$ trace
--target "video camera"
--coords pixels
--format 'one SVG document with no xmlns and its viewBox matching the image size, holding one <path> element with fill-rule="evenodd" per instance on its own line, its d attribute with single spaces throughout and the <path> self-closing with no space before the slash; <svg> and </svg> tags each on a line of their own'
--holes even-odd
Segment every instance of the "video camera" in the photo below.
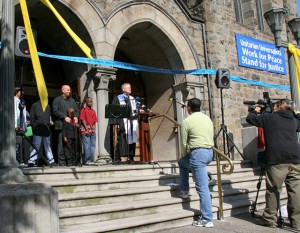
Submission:
<svg viewBox="0 0 300 233">
<path fill-rule="evenodd" d="M 248 110 L 249 112 L 254 110 L 256 106 L 260 106 L 262 109 L 262 113 L 272 113 L 273 111 L 274 106 L 276 101 L 275 100 L 270 98 L 269 96 L 269 92 L 263 92 L 263 99 L 259 99 L 257 102 L 253 101 L 246 101 L 242 102 L 246 105 L 250 105 L 248 106 Z"/>
</svg>

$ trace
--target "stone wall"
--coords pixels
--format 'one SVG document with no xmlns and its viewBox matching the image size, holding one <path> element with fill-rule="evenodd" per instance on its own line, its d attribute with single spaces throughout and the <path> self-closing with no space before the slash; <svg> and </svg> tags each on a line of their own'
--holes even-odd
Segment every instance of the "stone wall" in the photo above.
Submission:
<svg viewBox="0 0 300 233">
<path fill-rule="evenodd" d="M 274 36 L 270 31 L 266 22 L 265 31 L 259 31 L 257 18 L 253 19 L 254 26 L 244 25 L 236 23 L 233 1 L 204 1 L 204 16 L 206 22 L 208 37 L 208 44 L 212 68 L 216 69 L 222 67 L 231 69 L 231 75 L 242 77 L 251 80 L 256 80 L 269 83 L 285 85 L 289 86 L 289 74 L 285 75 L 281 75 L 238 66 L 236 45 L 235 42 L 235 33 L 237 33 L 268 42 L 274 43 Z M 225 123 L 228 127 L 228 131 L 233 133 L 235 143 L 241 148 L 242 143 L 240 118 L 247 114 L 247 106 L 243 105 L 243 101 L 248 100 L 254 100 L 261 99 L 264 91 L 270 92 L 270 98 L 281 98 L 290 97 L 290 92 L 276 89 L 259 87 L 241 83 L 231 82 L 231 88 L 223 91 Z M 220 92 L 214 88 L 214 113 L 216 128 L 221 119 Z M 274 1 L 273 7 L 281 7 L 285 5 L 282 1 Z M 289 9 L 296 9 L 295 4 L 291 4 L 292 1 L 283 1 L 289 4 Z M 250 7 L 256 12 L 255 1 L 251 1 Z M 286 42 L 286 37 L 282 39 Z"/>
<path fill-rule="evenodd" d="M 243 78 L 276 84 L 289 85 L 289 75 L 280 75 L 238 66 L 237 53 L 235 38 L 236 33 L 251 37 L 268 42 L 274 43 L 274 37 L 266 23 L 263 32 L 259 28 L 256 0 L 243 1 L 247 6 L 247 22 L 243 24 L 237 23 L 234 0 L 176 0 L 172 1 L 166 0 L 139 1 L 125 0 L 60 0 L 64 5 L 70 8 L 82 22 L 90 36 L 95 53 L 98 58 L 113 59 L 119 42 L 124 33 L 134 25 L 140 22 L 150 22 L 162 31 L 171 42 L 178 54 L 177 58 L 182 64 L 176 60 L 172 66 L 172 56 L 165 51 L 161 51 L 167 58 L 165 62 L 169 63 L 171 67 L 181 66 L 185 69 L 206 68 L 216 69 L 221 68 L 229 68 L 232 74 Z M 231 89 L 223 89 L 224 111 L 224 118 L 229 132 L 233 134 L 234 140 L 238 147 L 242 150 L 241 118 L 247 114 L 247 106 L 243 105 L 243 101 L 261 99 L 263 91 L 268 91 L 271 98 L 281 98 L 290 97 L 290 92 L 265 88 L 235 82 L 231 82 Z M 219 131 L 222 118 L 221 111 L 221 91 L 215 87 L 213 75 L 207 82 L 206 77 L 189 75 L 184 78 L 174 78 L 175 84 L 179 85 L 184 82 L 191 83 L 200 83 L 197 92 L 207 106 L 210 98 L 212 105 L 212 114 L 216 132 Z M 274 7 L 285 7 L 290 10 L 286 21 L 296 16 L 296 0 L 269 0 L 263 2 L 263 8 Z M 292 36 L 285 23 L 283 31 L 283 41 L 287 41 L 287 37 L 293 42 Z M 211 100 L 208 93 L 208 83 L 212 87 Z M 205 57 L 205 42 L 207 42 L 207 61 Z M 157 105 L 164 105 L 162 101 Z M 152 101 L 158 101 L 158 97 Z M 208 107 L 205 112 L 208 114 Z"/>
<path fill-rule="evenodd" d="M 196 55 L 195 59 L 198 66 L 197 68 L 205 68 L 203 34 L 201 23 L 191 19 L 186 10 L 193 16 L 205 19 L 205 25 L 209 59 L 209 68 L 215 69 L 222 68 L 229 68 L 232 76 L 233 75 L 252 80 L 256 80 L 269 83 L 285 85 L 289 86 L 289 74 L 285 75 L 281 75 L 238 66 L 237 53 L 235 39 L 235 34 L 237 33 L 268 42 L 274 43 L 274 37 L 269 28 L 266 22 L 264 22 L 264 31 L 259 30 L 259 21 L 258 21 L 256 1 L 252 0 L 242 3 L 247 4 L 247 9 L 244 24 L 236 23 L 235 1 L 225 0 L 227 1 L 214 0 L 192 1 L 185 0 L 171 1 L 162 0 L 152 1 L 123 1 L 119 0 L 113 1 L 108 0 L 106 1 L 93 1 L 109 19 L 118 10 L 125 8 L 126 4 L 137 5 L 143 3 L 149 3 L 175 20 L 177 24 L 190 41 L 191 49 L 195 51 Z M 247 106 L 243 105 L 243 101 L 250 100 L 257 100 L 263 98 L 263 92 L 269 92 L 271 98 L 281 98 L 290 97 L 290 92 L 238 83 L 236 82 L 231 82 L 231 89 L 223 89 L 224 111 L 224 117 L 225 123 L 228 127 L 228 131 L 233 134 L 234 142 L 242 150 L 241 118 L 247 114 Z M 214 78 L 212 75 L 210 82 L 212 89 L 213 119 L 215 127 L 215 132 L 219 131 L 222 118 L 221 111 L 221 95 L 220 90 L 215 87 Z M 263 1 L 262 7 L 264 11 L 271 7 L 288 7 L 290 16 L 287 20 L 291 17 L 295 17 L 296 1 L 284 0 L 272 1 Z M 293 39 L 290 32 L 284 24 L 283 37 L 283 41 L 287 41 L 287 37 Z M 204 91 L 203 100 L 208 101 L 207 84 L 205 78 L 199 81 L 204 83 Z M 186 9 L 179 4 L 179 2 L 185 4 Z M 199 80 L 195 77 L 192 77 L 192 81 Z"/>
</svg>

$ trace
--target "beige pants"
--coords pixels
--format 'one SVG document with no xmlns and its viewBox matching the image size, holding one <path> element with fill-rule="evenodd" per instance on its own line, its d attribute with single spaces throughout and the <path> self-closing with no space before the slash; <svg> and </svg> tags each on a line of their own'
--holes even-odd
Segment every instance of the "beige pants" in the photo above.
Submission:
<svg viewBox="0 0 300 233">
<path fill-rule="evenodd" d="M 289 219 L 293 227 L 299 227 L 300 225 L 300 173 L 295 171 L 289 171 L 288 166 L 291 164 L 281 164 L 277 165 L 266 166 L 266 195 L 265 193 L 266 205 L 263 215 L 263 219 L 269 222 L 273 223 L 277 223 L 277 212 L 280 207 L 279 204 L 280 204 L 279 200 L 282 187 L 283 183 L 285 183 L 287 191 L 288 197 L 288 202 L 287 204 Z M 296 167 L 300 168 L 299 163 Z"/>
</svg>

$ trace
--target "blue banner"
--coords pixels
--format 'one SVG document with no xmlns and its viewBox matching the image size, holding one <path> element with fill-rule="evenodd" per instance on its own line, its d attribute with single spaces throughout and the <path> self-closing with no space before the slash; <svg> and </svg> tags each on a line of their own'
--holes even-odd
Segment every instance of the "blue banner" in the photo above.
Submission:
<svg viewBox="0 0 300 233">
<path fill-rule="evenodd" d="M 41 52 L 37 52 L 39 56 L 44 57 L 55 59 L 63 60 L 71 62 L 83 63 L 87 64 L 91 64 L 95 65 L 113 67 L 123 69 L 139 71 L 146 72 L 163 73 L 168 74 L 181 74 L 202 75 L 216 75 L 216 70 L 210 69 L 203 69 L 181 70 L 172 70 L 152 67 L 135 64 L 128 63 L 116 61 L 97 58 L 92 59 L 83 57 L 66 56 L 46 54 Z M 276 89 L 290 91 L 290 86 L 279 85 L 277 84 L 272 84 L 254 80 L 248 80 L 244 78 L 235 76 L 230 76 L 231 81 L 238 82 L 251 85 L 260 86 L 270 88 L 274 88 Z M 0 44 L 1 47 L 1 41 Z"/>
<path fill-rule="evenodd" d="M 285 57 L 284 48 L 278 48 L 273 44 L 269 43 L 249 37 L 238 34 L 236 34 L 236 42 L 238 57 L 238 64 L 241 66 L 247 67 L 260 70 L 286 75 L 287 71 L 286 70 L 286 64 Z"/>
</svg>

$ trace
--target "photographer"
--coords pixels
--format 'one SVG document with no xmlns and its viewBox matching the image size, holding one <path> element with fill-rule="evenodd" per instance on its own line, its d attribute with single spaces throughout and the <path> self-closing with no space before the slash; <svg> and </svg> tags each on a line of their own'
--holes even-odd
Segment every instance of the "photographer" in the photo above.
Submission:
<svg viewBox="0 0 300 233">
<path fill-rule="evenodd" d="M 280 207 L 279 204 L 280 193 L 284 182 L 286 185 L 288 196 L 288 210 L 291 227 L 295 229 L 300 229 L 300 204 L 299 200 L 300 186 L 300 174 L 294 171 L 289 171 L 288 167 L 291 163 L 300 167 L 300 148 L 298 143 L 297 134 L 300 130 L 300 121 L 295 118 L 292 106 L 292 101 L 286 99 L 278 101 L 278 110 L 271 113 L 268 112 L 262 113 L 263 107 L 260 105 L 256 105 L 255 109 L 251 109 L 246 119 L 246 121 L 250 124 L 264 129 L 264 133 L 266 146 L 265 150 L 266 170 L 266 193 L 265 197 L 266 201 L 266 205 L 262 217 L 261 225 L 269 227 L 277 227 L 277 212 Z"/>
</svg>

